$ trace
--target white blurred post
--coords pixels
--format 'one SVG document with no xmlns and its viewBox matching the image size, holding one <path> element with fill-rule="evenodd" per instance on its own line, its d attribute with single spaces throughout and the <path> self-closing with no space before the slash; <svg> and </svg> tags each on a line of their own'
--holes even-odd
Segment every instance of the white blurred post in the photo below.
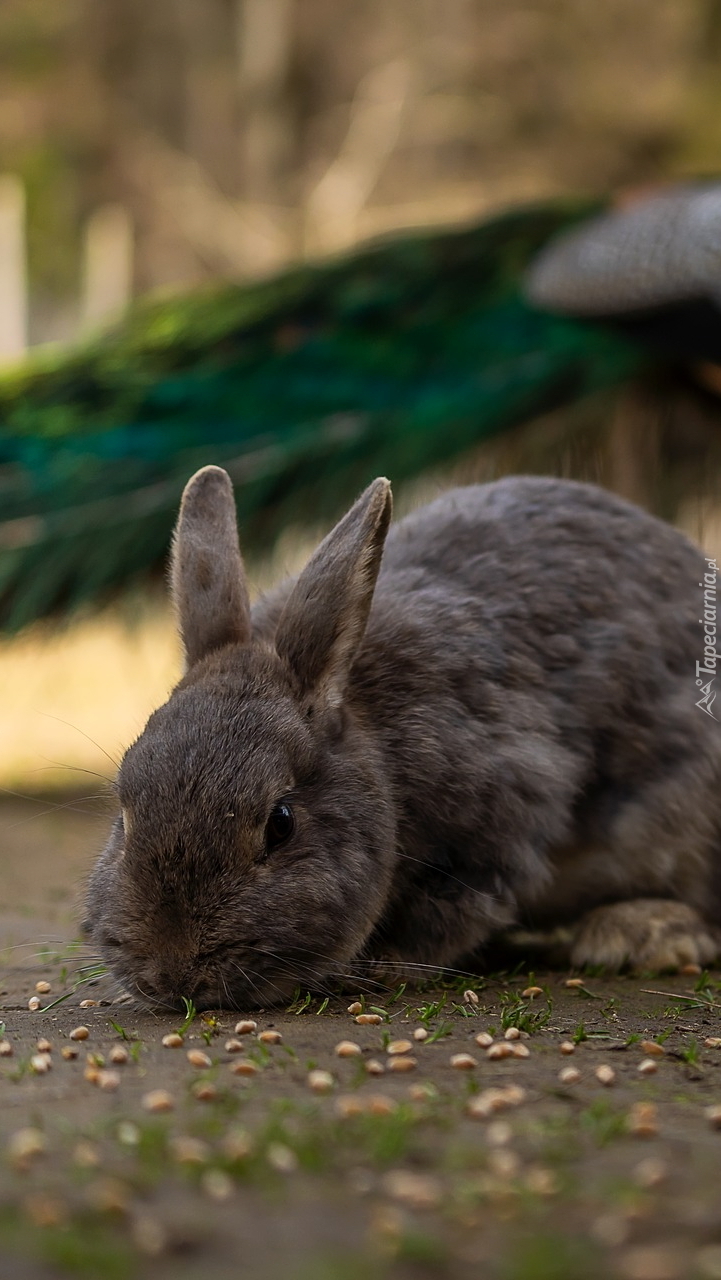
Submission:
<svg viewBox="0 0 721 1280">
<path fill-rule="evenodd" d="M 27 349 L 27 314 L 28 310 L 25 229 L 25 194 L 22 182 L 14 175 L 1 175 L 0 180 L 0 362 L 4 363 L 20 358 Z"/>
<path fill-rule="evenodd" d="M 84 329 L 96 328 L 121 315 L 131 301 L 133 277 L 133 226 L 127 210 L 119 204 L 109 204 L 96 209 L 88 220 L 84 235 L 82 269 L 81 324 Z"/>
</svg>

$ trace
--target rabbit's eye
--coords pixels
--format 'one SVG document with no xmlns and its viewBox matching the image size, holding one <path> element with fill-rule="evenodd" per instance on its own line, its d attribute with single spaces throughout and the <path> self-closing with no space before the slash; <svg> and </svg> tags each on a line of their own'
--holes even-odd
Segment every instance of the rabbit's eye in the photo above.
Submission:
<svg viewBox="0 0 721 1280">
<path fill-rule="evenodd" d="M 295 828 L 295 820 L 293 812 L 288 804 L 282 803 L 275 806 L 272 810 L 266 825 L 265 836 L 267 850 L 272 850 L 284 843 L 292 836 Z"/>
</svg>

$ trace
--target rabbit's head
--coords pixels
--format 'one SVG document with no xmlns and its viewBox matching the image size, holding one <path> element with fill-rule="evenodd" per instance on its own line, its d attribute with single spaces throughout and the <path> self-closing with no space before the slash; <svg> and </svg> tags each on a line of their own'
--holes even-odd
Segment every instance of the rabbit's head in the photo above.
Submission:
<svg viewBox="0 0 721 1280">
<path fill-rule="evenodd" d="M 273 1003 L 287 998 L 298 985 L 305 988 L 344 974 L 382 911 L 391 873 L 395 830 L 389 783 L 369 731 L 347 706 L 345 695 L 349 673 L 364 633 L 391 512 L 390 486 L 377 479 L 319 547 L 287 595 L 272 641 L 254 639 L 245 576 L 238 545 L 232 487 L 225 471 L 207 466 L 190 480 L 184 494 L 173 546 L 172 585 L 187 666 L 185 676 L 122 760 L 117 783 L 121 813 L 89 883 L 87 925 L 90 940 L 128 991 L 158 1006 L 179 1006 L 186 996 L 199 1008 Z"/>
</svg>

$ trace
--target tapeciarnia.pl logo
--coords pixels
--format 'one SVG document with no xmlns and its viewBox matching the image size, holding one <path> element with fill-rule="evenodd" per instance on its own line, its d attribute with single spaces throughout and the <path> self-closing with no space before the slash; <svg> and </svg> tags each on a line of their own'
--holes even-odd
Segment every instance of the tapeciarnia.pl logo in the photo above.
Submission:
<svg viewBox="0 0 721 1280">
<path fill-rule="evenodd" d="M 698 620 L 704 631 L 704 663 L 696 662 L 696 684 L 703 696 L 694 704 L 707 714 L 716 719 L 713 708 L 717 693 L 713 688 L 714 680 L 717 674 L 717 663 L 719 656 L 716 649 L 717 627 L 716 623 L 717 607 L 717 561 L 706 556 L 707 571 L 699 585 L 703 590 L 703 617 Z M 707 681 L 702 677 L 710 677 Z"/>
</svg>

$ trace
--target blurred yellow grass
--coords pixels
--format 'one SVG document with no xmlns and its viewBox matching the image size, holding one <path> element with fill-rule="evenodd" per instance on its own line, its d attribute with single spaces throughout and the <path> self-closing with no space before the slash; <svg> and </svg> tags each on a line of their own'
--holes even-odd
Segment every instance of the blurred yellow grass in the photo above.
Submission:
<svg viewBox="0 0 721 1280">
<path fill-rule="evenodd" d="M 24 792 L 102 786 L 102 778 L 85 777 L 83 769 L 112 779 L 116 761 L 141 730 L 151 710 L 164 701 L 180 674 L 180 655 L 170 610 L 149 609 L 135 625 L 130 625 L 119 611 L 112 610 L 76 623 L 67 629 L 33 628 L 17 638 L 0 641 L 0 787 Z"/>
</svg>

